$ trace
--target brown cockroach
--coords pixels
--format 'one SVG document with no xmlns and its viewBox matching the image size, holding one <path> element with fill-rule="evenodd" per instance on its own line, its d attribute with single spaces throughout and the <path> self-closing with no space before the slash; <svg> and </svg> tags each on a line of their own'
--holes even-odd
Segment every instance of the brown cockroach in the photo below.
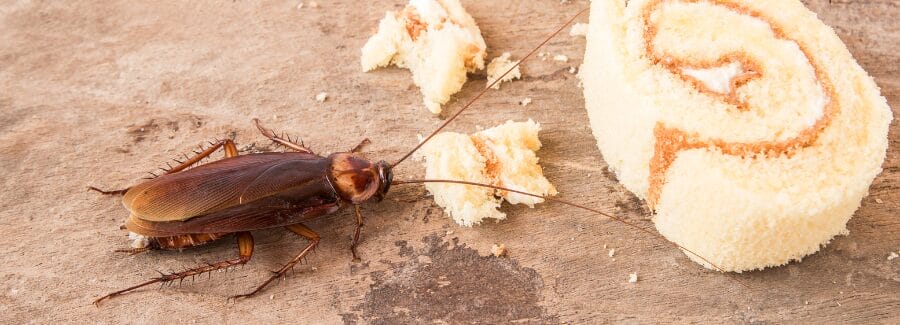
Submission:
<svg viewBox="0 0 900 325">
<path fill-rule="evenodd" d="M 261 126 L 257 118 L 252 121 L 262 135 L 293 152 L 274 152 L 239 155 L 235 143 L 229 139 L 219 141 L 172 167 L 159 176 L 124 190 L 104 191 L 93 187 L 89 188 L 104 194 L 123 195 L 123 204 L 131 213 L 124 226 L 129 231 L 149 238 L 149 245 L 144 248 L 120 250 L 134 254 L 150 250 L 180 249 L 205 244 L 230 235 L 237 237 L 238 257 L 160 276 L 130 287 L 113 292 L 94 300 L 95 306 L 105 299 L 156 283 L 165 283 L 248 263 L 255 247 L 251 231 L 283 227 L 308 240 L 309 244 L 293 258 L 252 291 L 231 298 L 249 297 L 258 293 L 274 280 L 282 276 L 316 247 L 320 240 L 319 235 L 301 223 L 333 212 L 350 205 L 355 209 L 356 223 L 350 246 L 353 258 L 357 258 L 356 248 L 364 221 L 359 205 L 372 200 L 381 201 L 393 184 L 411 184 L 431 182 L 455 183 L 497 189 L 550 200 L 605 216 L 663 240 L 670 244 L 693 254 L 690 250 L 668 241 L 660 235 L 622 219 L 595 209 L 557 199 L 495 186 L 456 180 L 417 180 L 393 181 L 392 168 L 408 158 L 482 96 L 491 86 L 533 54 L 588 9 L 583 9 L 545 39 L 505 73 L 490 84 L 416 146 L 393 164 L 383 161 L 373 162 L 357 154 L 368 139 L 348 152 L 339 152 L 324 157 L 316 154 L 305 146 Z M 224 150 L 225 158 L 205 164 L 197 164 L 220 148 Z"/>
</svg>

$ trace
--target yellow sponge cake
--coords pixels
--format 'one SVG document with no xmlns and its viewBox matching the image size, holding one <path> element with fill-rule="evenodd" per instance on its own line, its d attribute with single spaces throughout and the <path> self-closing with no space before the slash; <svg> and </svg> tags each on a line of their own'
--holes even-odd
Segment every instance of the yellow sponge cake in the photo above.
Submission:
<svg viewBox="0 0 900 325">
<path fill-rule="evenodd" d="M 625 187 L 647 202 L 655 212 L 654 221 L 659 232 L 670 240 L 698 254 L 727 271 L 744 271 L 780 265 L 816 252 L 838 234 L 847 233 L 846 224 L 860 204 L 886 155 L 888 126 L 893 115 L 873 80 L 856 62 L 835 33 L 797 0 L 611 0 L 592 2 L 585 58 L 580 74 L 592 129 L 605 160 Z"/>
</svg>

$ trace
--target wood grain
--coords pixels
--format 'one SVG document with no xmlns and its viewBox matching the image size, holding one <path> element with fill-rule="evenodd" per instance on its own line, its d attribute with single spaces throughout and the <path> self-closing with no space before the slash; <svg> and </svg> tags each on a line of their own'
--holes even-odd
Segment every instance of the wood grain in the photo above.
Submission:
<svg viewBox="0 0 900 325">
<path fill-rule="evenodd" d="M 145 290 L 111 300 L 98 309 L 89 304 L 93 298 L 163 272 L 235 255 L 235 243 L 227 241 L 196 249 L 125 257 L 112 251 L 128 244 L 119 226 L 127 215 L 117 200 L 85 191 L 89 185 L 111 188 L 130 186 L 149 171 L 206 140 L 234 135 L 243 153 L 270 148 L 249 122 L 259 116 L 267 125 L 300 136 L 318 152 L 347 150 L 367 136 L 374 142 L 366 151 L 374 159 L 395 160 L 441 120 L 426 111 L 407 71 L 393 68 L 361 73 L 358 51 L 387 9 L 402 8 L 402 1 L 333 1 L 297 8 L 297 1 L 30 2 L 0 1 L 0 184 L 0 247 L 5 248 L 0 269 L 0 319 L 3 323 L 42 322 L 219 322 L 382 323 L 447 321 L 451 323 L 520 321 L 540 323 L 653 322 L 813 322 L 898 323 L 900 302 L 900 259 L 887 261 L 888 252 L 900 250 L 900 122 L 891 124 L 891 143 L 884 169 L 848 226 L 850 231 L 801 263 L 735 276 L 751 286 L 745 289 L 729 276 L 707 271 L 665 244 L 610 221 L 556 204 L 503 207 L 510 219 L 469 229 L 457 226 L 432 203 L 421 186 L 397 186 L 386 201 L 363 207 L 368 220 L 360 247 L 363 262 L 352 263 L 348 247 L 354 223 L 350 210 L 309 224 L 324 237 L 320 247 L 307 264 L 257 298 L 226 305 L 225 297 L 253 288 L 306 244 L 283 230 L 259 231 L 255 257 L 246 267 L 173 288 Z M 647 209 L 608 174 L 590 131 L 577 78 L 567 70 L 581 64 L 585 39 L 563 35 L 551 41 L 544 52 L 569 56 L 569 62 L 536 59 L 523 64 L 523 78 L 491 92 L 449 129 L 468 132 L 512 120 L 534 119 L 543 125 L 541 158 L 546 174 L 564 198 L 600 208 L 651 227 Z M 900 113 L 900 5 L 895 1 L 814 1 L 804 2 L 840 35 L 863 67 L 873 75 L 898 117 Z M 462 1 L 481 26 L 491 58 L 507 51 L 518 59 L 587 1 Z M 485 85 L 484 74 L 477 74 L 444 110 L 453 112 Z M 422 175 L 420 163 L 406 163 L 395 170 L 398 179 Z M 493 243 L 505 243 L 510 250 L 509 259 L 487 257 Z M 324 90 L 330 98 L 322 104 L 313 98 Z M 635 271 L 641 280 L 633 285 L 626 280 Z M 517 103 L 528 96 L 534 101 L 524 108 Z"/>
</svg>

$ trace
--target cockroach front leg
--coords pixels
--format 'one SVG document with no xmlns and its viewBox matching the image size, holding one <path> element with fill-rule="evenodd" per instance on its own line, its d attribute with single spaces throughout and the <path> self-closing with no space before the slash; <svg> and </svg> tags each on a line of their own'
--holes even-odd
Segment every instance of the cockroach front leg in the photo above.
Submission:
<svg viewBox="0 0 900 325">
<path fill-rule="evenodd" d="M 359 205 L 354 205 L 355 208 L 356 220 L 357 221 L 354 234 L 351 243 L 350 247 L 352 255 L 353 261 L 359 261 L 360 259 L 357 253 L 357 247 L 361 230 L 364 225 L 364 219 L 361 213 Z"/>
<path fill-rule="evenodd" d="M 277 136 L 273 130 L 264 128 L 260 123 L 259 119 L 255 118 L 252 121 L 262 135 L 266 137 L 272 141 L 278 144 L 288 148 L 296 151 L 305 153 L 314 154 L 313 151 L 305 147 L 302 143 L 298 144 L 282 137 Z"/>
<path fill-rule="evenodd" d="M 146 282 L 124 289 L 117 291 L 111 293 L 94 300 L 93 304 L 99 306 L 100 301 L 119 295 L 156 283 L 165 283 L 177 280 L 181 281 L 185 278 L 230 267 L 247 263 L 251 259 L 254 246 L 253 238 L 249 232 L 237 233 L 237 240 L 239 252 L 239 257 L 235 259 L 225 260 L 207 264 L 207 265 L 170 274 L 163 274 Z"/>
<path fill-rule="evenodd" d="M 316 248 L 320 240 L 320 236 L 309 228 L 302 224 L 295 224 L 293 225 L 286 226 L 287 229 L 309 240 L 309 244 L 296 256 L 290 261 L 277 271 L 273 271 L 269 279 L 268 279 L 251 292 L 246 294 L 238 295 L 230 297 L 229 299 L 248 298 L 258 293 L 269 284 L 276 279 L 283 276 L 286 272 L 294 267 L 294 265 L 301 261 L 310 252 Z"/>
<path fill-rule="evenodd" d="M 371 142 L 368 138 L 364 138 L 360 143 L 350 150 L 351 153 L 356 153 L 361 152 L 363 148 L 367 145 L 371 143 Z"/>
</svg>

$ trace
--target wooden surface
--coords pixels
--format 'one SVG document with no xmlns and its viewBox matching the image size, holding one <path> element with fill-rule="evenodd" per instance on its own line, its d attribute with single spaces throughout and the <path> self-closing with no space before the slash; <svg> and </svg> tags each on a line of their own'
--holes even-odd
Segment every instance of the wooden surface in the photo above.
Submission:
<svg viewBox="0 0 900 325">
<path fill-rule="evenodd" d="M 359 50 L 386 10 L 401 8 L 402 1 L 319 1 L 319 8 L 296 8 L 297 2 L 257 1 L 67 2 L 0 1 L 0 180 L 5 188 L 0 193 L 0 320 L 5 323 L 64 321 L 89 322 L 198 322 L 387 323 L 443 320 L 450 323 L 523 321 L 536 322 L 764 322 L 789 320 L 866 323 L 900 321 L 900 259 L 887 261 L 888 253 L 900 249 L 900 122 L 891 124 L 891 146 L 882 172 L 849 225 L 850 235 L 838 237 L 822 251 L 789 266 L 732 276 L 706 271 L 670 246 L 600 217 L 552 203 L 532 208 L 505 206 L 509 219 L 469 229 L 457 226 L 434 205 L 421 186 L 396 186 L 385 201 L 364 206 L 367 222 L 360 248 L 363 262 L 353 263 L 347 246 L 354 222 L 349 210 L 308 224 L 325 238 L 317 252 L 282 283 L 270 287 L 259 297 L 227 305 L 225 297 L 249 290 L 299 251 L 306 243 L 281 229 L 256 232 L 256 253 L 248 266 L 171 288 L 143 290 L 108 301 L 99 308 L 89 305 L 93 298 L 167 271 L 236 255 L 232 240 L 181 252 L 152 253 L 129 257 L 112 251 L 127 246 L 125 234 L 118 229 L 127 213 L 118 200 L 85 191 L 88 185 L 112 188 L 129 186 L 156 167 L 205 140 L 234 134 L 244 153 L 270 147 L 251 127 L 250 117 L 259 117 L 270 126 L 300 136 L 320 152 L 349 149 L 365 136 L 374 141 L 366 153 L 374 159 L 395 160 L 440 121 L 425 110 L 408 71 L 392 68 L 364 74 L 359 70 Z M 585 39 L 563 35 L 551 41 L 544 52 L 569 56 L 569 63 L 535 60 L 523 64 L 523 78 L 490 93 L 449 129 L 468 132 L 512 120 L 534 119 L 543 125 L 541 158 L 546 174 L 565 199 L 585 203 L 651 227 L 647 208 L 610 177 L 589 129 L 578 80 L 567 69 L 581 64 Z M 861 65 L 874 76 L 896 114 L 900 116 L 900 8 L 897 1 L 815 1 L 806 2 L 846 43 Z M 491 58 L 507 50 L 517 59 L 587 2 L 536 1 L 463 1 L 482 29 Z M 476 75 L 445 109 L 452 113 L 485 84 L 483 73 Z M 400 165 L 395 172 L 399 180 L 422 175 L 419 162 Z M 508 259 L 488 257 L 492 243 L 505 243 L 511 251 Z M 316 93 L 329 92 L 326 103 L 315 102 Z M 527 108 L 516 104 L 528 96 L 534 100 Z M 641 279 L 633 285 L 626 280 L 634 271 Z M 604 247 L 617 249 L 613 259 Z"/>
</svg>

